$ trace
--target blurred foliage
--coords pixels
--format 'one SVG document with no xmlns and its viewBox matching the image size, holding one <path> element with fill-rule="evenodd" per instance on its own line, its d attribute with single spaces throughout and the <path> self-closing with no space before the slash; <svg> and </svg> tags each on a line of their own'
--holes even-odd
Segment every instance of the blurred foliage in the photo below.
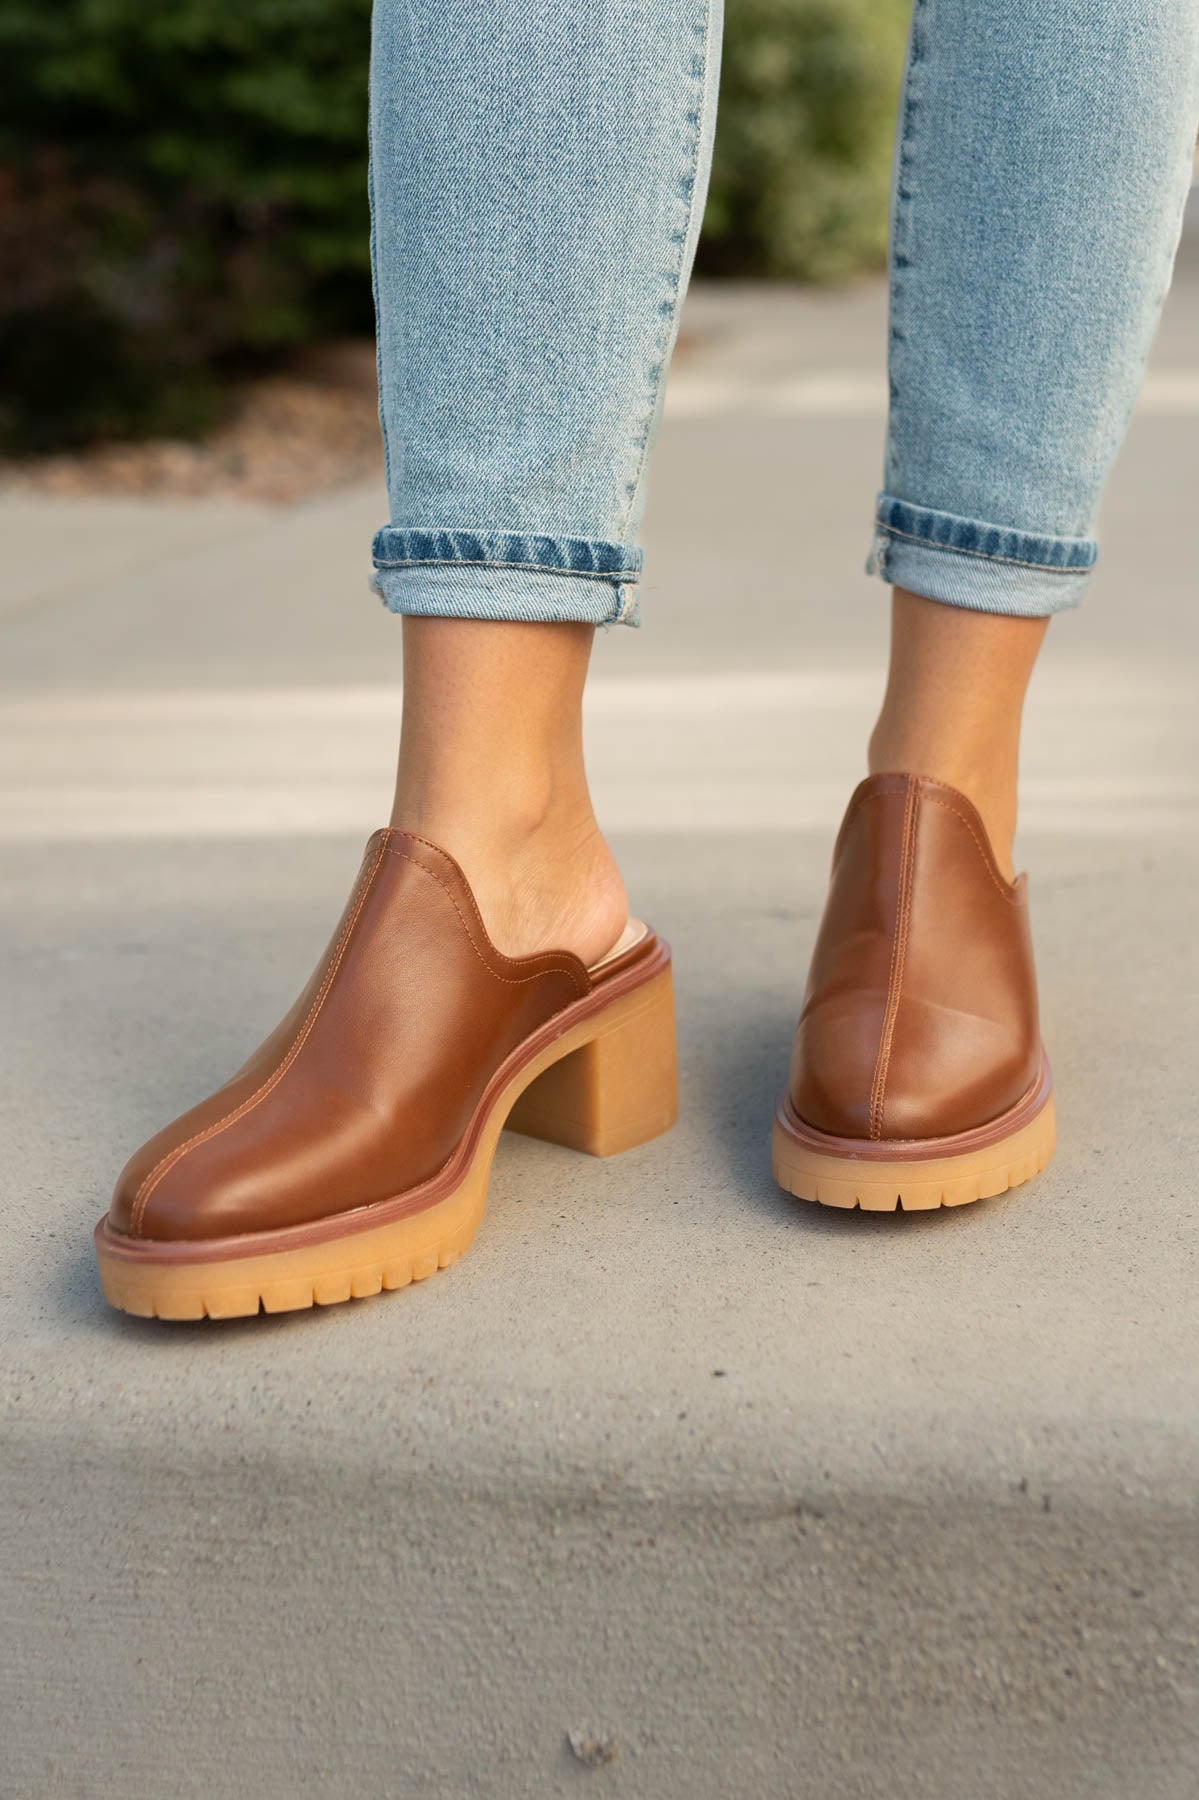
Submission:
<svg viewBox="0 0 1199 1800">
<path fill-rule="evenodd" d="M 370 0 L 175 0 L 163 9 L 128 0 L 6 0 L 0 15 L 0 57 L 7 74 L 0 150 L 0 451 L 60 449 L 106 436 L 195 432 L 216 416 L 229 369 L 312 338 L 371 329 L 365 149 Z M 906 0 L 731 0 L 718 143 L 700 267 L 711 273 L 841 279 L 880 260 L 884 249 L 887 166 Z"/>
<path fill-rule="evenodd" d="M 729 0 L 714 165 L 698 266 L 703 274 L 772 276 L 824 282 L 843 281 L 885 259 L 892 139 L 910 0 Z"/>
<path fill-rule="evenodd" d="M 0 256 L 7 275 L 0 297 L 0 446 L 8 450 L 64 447 L 104 435 L 194 431 L 215 414 L 229 365 L 328 333 L 372 329 L 366 185 L 366 90 L 370 0 L 172 0 L 165 8 L 131 0 L 7 0 L 0 14 L 0 58 L 7 75 L 0 143 Z"/>
</svg>

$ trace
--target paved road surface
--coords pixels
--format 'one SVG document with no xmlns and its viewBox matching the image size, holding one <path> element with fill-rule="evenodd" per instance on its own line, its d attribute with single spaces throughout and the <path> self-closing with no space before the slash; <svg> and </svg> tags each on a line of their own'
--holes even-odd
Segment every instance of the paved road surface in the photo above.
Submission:
<svg viewBox="0 0 1199 1800">
<path fill-rule="evenodd" d="M 859 769 L 884 643 L 884 593 L 860 575 L 880 449 L 881 296 L 696 295 L 652 486 L 644 630 L 601 640 L 589 712 L 596 787 L 637 904 L 676 945 L 685 1118 L 670 1138 L 605 1165 L 518 1138 L 502 1146 L 486 1225 L 464 1264 L 418 1289 L 327 1312 L 220 1327 L 161 1329 L 107 1313 L 97 1293 L 88 1235 L 126 1151 L 237 1063 L 306 976 L 387 798 L 398 701 L 398 628 L 364 592 L 379 493 L 353 491 L 288 511 L 220 504 L 0 501 L 7 567 L 0 619 L 0 930 L 5 968 L 0 1074 L 1 1527 L 0 1794 L 554 1796 L 585 1784 L 623 1798 L 1191 1800 L 1199 1786 L 1199 1421 L 1196 1174 L 1197 597 L 1194 519 L 1199 456 L 1199 267 L 1186 266 L 1107 507 L 1102 567 L 1086 609 L 1056 622 L 1030 704 L 1022 859 L 1030 866 L 1045 1023 L 1060 1088 L 1060 1154 L 1035 1187 L 944 1217 L 848 1218 L 790 1203 L 770 1185 L 767 1138 L 838 813 Z"/>
</svg>

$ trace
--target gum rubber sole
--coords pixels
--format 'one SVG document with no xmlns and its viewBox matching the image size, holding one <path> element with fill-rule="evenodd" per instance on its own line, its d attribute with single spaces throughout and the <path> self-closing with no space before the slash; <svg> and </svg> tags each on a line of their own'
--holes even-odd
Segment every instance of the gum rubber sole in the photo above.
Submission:
<svg viewBox="0 0 1199 1800">
<path fill-rule="evenodd" d="M 997 1195 L 1023 1184 L 1048 1165 L 1054 1148 L 1055 1128 L 1053 1098 L 1049 1093 L 1034 1116 L 1008 1135 L 980 1147 L 924 1159 L 865 1157 L 822 1151 L 811 1141 L 818 1135 L 807 1128 L 802 1138 L 789 1121 L 784 1102 L 776 1113 L 771 1168 L 778 1184 L 793 1196 L 827 1206 L 868 1211 L 925 1210 L 959 1206 Z"/>
<path fill-rule="evenodd" d="M 114 1308 L 142 1317 L 175 1320 L 221 1319 L 297 1310 L 365 1297 L 422 1280 L 453 1263 L 468 1247 L 484 1213 L 492 1159 L 504 1126 L 598 1156 L 612 1155 L 658 1136 L 674 1123 L 678 1108 L 671 967 L 667 959 L 658 971 L 550 1042 L 512 1075 L 491 1102 L 462 1170 L 449 1190 L 427 1206 L 372 1226 L 360 1212 L 342 1233 L 295 1244 L 295 1234 L 270 1234 L 185 1246 L 121 1237 L 102 1220 L 94 1233 L 103 1295 Z M 289 1248 L 271 1248 L 274 1236 L 290 1237 Z"/>
</svg>

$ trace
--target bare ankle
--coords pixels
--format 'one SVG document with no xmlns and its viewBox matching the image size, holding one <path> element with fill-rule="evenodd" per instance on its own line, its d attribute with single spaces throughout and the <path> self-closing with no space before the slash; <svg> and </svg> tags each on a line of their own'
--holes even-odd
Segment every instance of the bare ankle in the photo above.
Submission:
<svg viewBox="0 0 1199 1800">
<path fill-rule="evenodd" d="M 937 778 L 965 794 L 979 811 L 1001 869 L 1011 878 L 1021 717 L 1025 693 L 1047 625 L 1046 619 L 985 613 L 940 603 L 896 588 L 893 597 L 891 651 L 886 696 L 868 749 L 870 772 L 902 771 Z"/>
<path fill-rule="evenodd" d="M 479 903 L 497 946 L 509 955 L 525 955 L 548 949 L 569 949 L 588 965 L 598 960 L 615 944 L 628 919 L 628 897 L 616 862 L 595 821 L 550 821 L 513 848 L 504 862 L 494 862 L 485 877 L 489 906 Z"/>
<path fill-rule="evenodd" d="M 618 869 L 596 825 L 587 785 L 582 742 L 582 695 L 593 631 L 589 626 L 524 624 L 406 618 L 404 710 L 393 824 L 435 840 L 461 864 L 496 947 L 513 956 L 566 948 L 590 963 L 609 949 L 625 925 L 628 907 Z"/>
<path fill-rule="evenodd" d="M 430 839 L 451 854 L 464 870 L 492 942 L 506 955 L 521 956 L 548 950 L 570 950 L 587 965 L 599 959 L 618 938 L 628 918 L 628 901 L 619 869 L 588 805 L 530 810 L 498 797 L 495 806 L 478 807 L 477 798 L 456 807 L 407 806 L 398 794 L 391 824 Z"/>
</svg>

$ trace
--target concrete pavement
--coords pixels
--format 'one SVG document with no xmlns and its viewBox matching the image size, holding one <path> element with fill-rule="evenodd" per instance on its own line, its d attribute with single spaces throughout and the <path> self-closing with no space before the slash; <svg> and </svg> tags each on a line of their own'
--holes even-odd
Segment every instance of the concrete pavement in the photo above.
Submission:
<svg viewBox="0 0 1199 1800">
<path fill-rule="evenodd" d="M 107 1312 L 95 1284 L 88 1234 L 127 1150 L 231 1069 L 289 1002 L 315 959 L 388 794 L 399 675 L 398 628 L 365 593 L 363 566 L 380 495 L 355 491 L 286 511 L 215 504 L 0 502 L 9 565 L 0 624 L 0 935 L 5 965 L 0 1070 L 0 1596 L 0 1795 L 543 1796 L 593 1789 L 623 1799 L 1191 1800 L 1199 1783 L 1199 1430 L 1196 1159 L 1197 615 L 1190 525 L 1199 441 L 1199 273 L 1185 267 L 1106 513 L 1103 563 L 1086 609 L 1056 622 L 1031 701 L 1023 838 L 1061 1122 L 1057 1162 L 1031 1187 L 953 1214 L 891 1218 L 837 1215 L 787 1201 L 769 1181 L 768 1134 L 838 814 L 858 769 L 885 637 L 884 593 L 860 575 L 879 455 L 880 298 L 698 293 L 652 485 L 645 629 L 600 640 L 589 721 L 597 794 L 635 898 L 676 947 L 684 1118 L 669 1138 L 603 1165 L 521 1138 L 502 1145 L 486 1223 L 464 1263 L 420 1287 L 352 1306 L 219 1327 L 155 1327 Z"/>
</svg>

